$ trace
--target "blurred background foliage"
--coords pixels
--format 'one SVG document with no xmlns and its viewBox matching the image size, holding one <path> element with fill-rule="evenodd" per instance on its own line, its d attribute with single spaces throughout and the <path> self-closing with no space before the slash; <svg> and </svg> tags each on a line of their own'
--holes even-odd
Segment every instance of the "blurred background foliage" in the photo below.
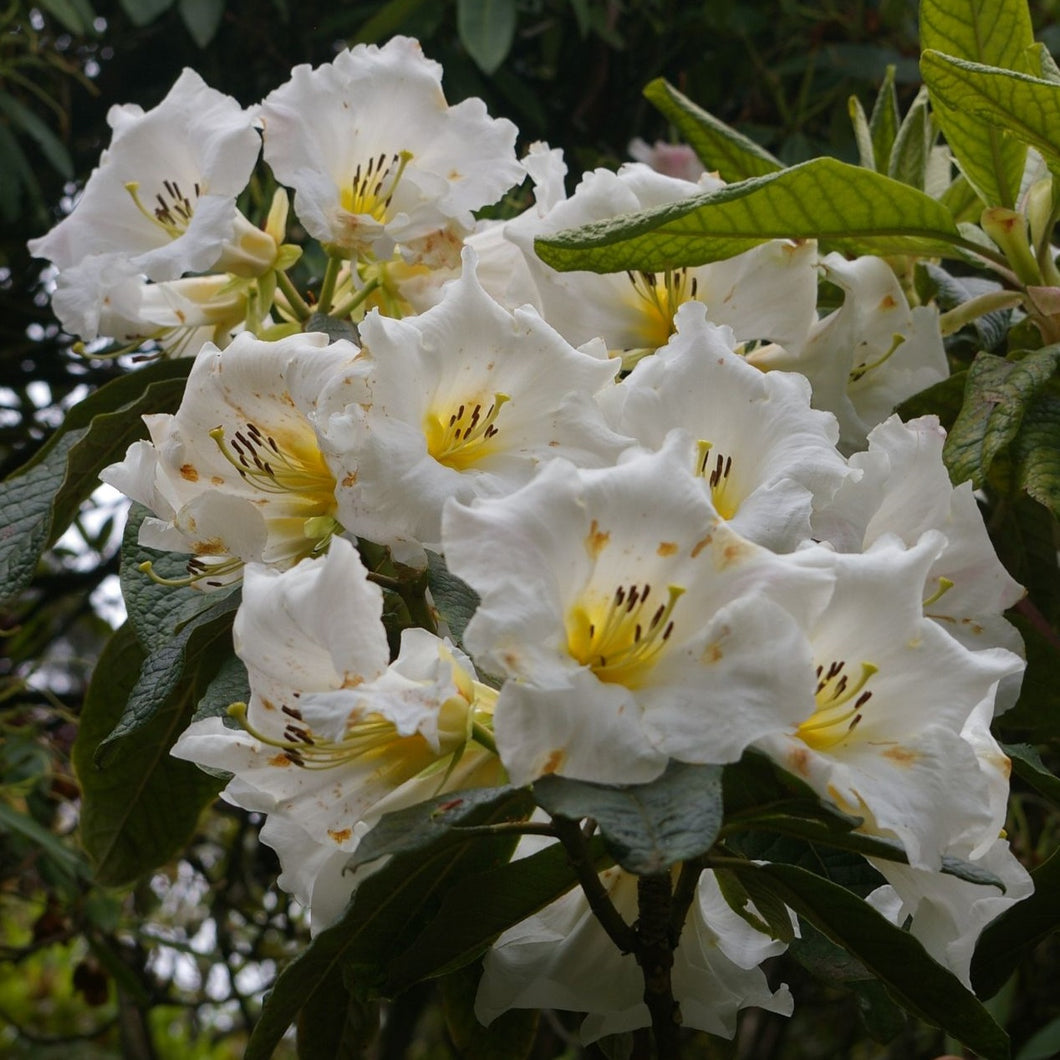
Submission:
<svg viewBox="0 0 1060 1060">
<path fill-rule="evenodd" d="M 320 64 L 348 44 L 410 33 L 443 68 L 450 102 L 475 94 L 520 126 L 523 147 L 540 138 L 565 150 L 572 187 L 584 169 L 623 162 L 630 138 L 667 139 L 666 125 L 640 95 L 644 84 L 659 76 L 790 163 L 825 153 L 856 161 L 846 99 L 853 93 L 868 107 L 888 65 L 894 65 L 903 108 L 917 88 L 916 0 L 781 0 L 761 5 L 738 0 L 404 0 L 352 4 L 320 0 L 55 0 L 33 4 L 12 0 L 0 13 L 0 476 L 24 463 L 74 402 L 123 369 L 77 355 L 48 308 L 48 276 L 24 245 L 64 215 L 110 137 L 105 115 L 113 103 L 157 104 L 185 65 L 197 69 L 207 82 L 249 106 L 283 83 L 296 63 Z M 78 790 L 69 755 L 89 672 L 110 629 L 104 618 L 117 566 L 116 511 L 101 504 L 87 510 L 41 568 L 30 592 L 0 607 L 0 1055 L 16 1057 L 238 1057 L 277 961 L 296 950 L 306 926 L 274 882 L 278 867 L 271 851 L 257 843 L 253 817 L 219 807 L 202 822 L 200 835 L 181 859 L 127 893 L 98 888 L 76 841 Z M 772 973 L 791 984 L 798 1002 L 792 1021 L 748 1011 L 734 1045 L 704 1038 L 692 1056 L 761 1058 L 932 1057 L 952 1047 L 930 1028 L 910 1022 L 882 995 L 823 987 L 803 966 L 786 957 Z M 472 983 L 443 996 L 421 986 L 398 999 L 375 1050 L 380 1058 L 477 1056 L 467 1022 Z M 1013 1033 L 1022 1060 L 1050 1057 L 1060 1051 L 1059 945 L 1046 941 L 992 1004 Z M 1029 866 L 1058 843 L 1032 792 L 1014 788 L 1013 842 Z M 568 1019 L 515 1020 L 512 1055 L 577 1057 Z M 1060 45 L 1059 0 L 1033 0 L 1037 34 L 1055 51 Z"/>
</svg>

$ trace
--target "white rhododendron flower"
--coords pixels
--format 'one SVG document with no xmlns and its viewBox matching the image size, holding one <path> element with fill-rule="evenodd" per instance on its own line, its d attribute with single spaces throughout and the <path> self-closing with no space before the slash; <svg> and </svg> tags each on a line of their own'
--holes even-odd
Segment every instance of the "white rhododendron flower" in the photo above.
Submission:
<svg viewBox="0 0 1060 1060">
<path fill-rule="evenodd" d="M 983 712 L 989 717 L 999 681 L 1024 666 L 1019 657 L 999 647 L 971 653 L 923 615 L 922 594 L 926 573 L 946 545 L 942 535 L 932 530 L 911 548 L 888 536 L 862 555 L 835 555 L 837 582 L 831 602 L 808 631 L 814 666 L 801 683 L 790 686 L 786 695 L 803 712 L 798 726 L 786 733 L 771 733 L 755 745 L 849 813 L 864 818 L 863 831 L 899 839 L 914 867 L 938 869 L 942 850 L 958 838 L 976 845 L 995 837 L 1003 811 L 1008 761 L 982 724 Z"/>
<path fill-rule="evenodd" d="M 470 740 L 474 724 L 488 726 L 497 692 L 479 683 L 469 660 L 450 644 L 421 629 L 404 630 L 399 657 L 392 663 L 382 620 L 383 592 L 371 582 L 352 544 L 338 537 L 325 556 L 305 559 L 285 572 L 250 564 L 245 571 L 242 602 L 234 623 L 235 650 L 247 667 L 252 697 L 237 729 L 215 717 L 194 722 L 179 738 L 172 754 L 233 775 L 223 795 L 235 804 L 282 818 L 269 834 L 286 836 L 294 848 L 275 842 L 293 891 L 304 896 L 313 892 L 313 879 L 301 861 L 323 866 L 334 851 L 351 852 L 365 829 L 354 826 L 373 822 L 385 811 L 412 804 L 443 791 L 499 782 L 502 773 L 496 755 Z"/>
<path fill-rule="evenodd" d="M 792 674 L 813 669 L 802 627 L 822 611 L 830 595 L 832 554 L 825 549 L 780 557 L 743 539 L 723 522 L 689 464 L 689 436 L 675 430 L 657 453 L 630 452 L 617 467 L 584 471 L 561 459 L 548 464 L 526 487 L 505 498 L 447 505 L 443 519 L 444 550 L 451 570 L 480 593 L 481 603 L 465 632 L 465 643 L 486 670 L 507 676 L 496 710 L 497 747 L 515 783 L 523 784 L 549 772 L 606 783 L 643 783 L 661 774 L 669 757 L 690 762 L 729 762 L 765 733 L 791 731 L 801 718 L 799 698 L 791 694 Z"/>
<path fill-rule="evenodd" d="M 541 464 L 560 455 L 585 466 L 610 465 L 630 441 L 609 430 L 593 400 L 594 392 L 611 383 L 618 368 L 597 345 L 595 352 L 574 350 L 531 307 L 506 311 L 484 292 L 475 275 L 475 253 L 465 249 L 463 276 L 448 286 L 440 304 L 418 316 L 400 320 L 370 314 L 359 328 L 367 368 L 351 388 L 348 411 L 332 417 L 326 428 L 328 443 L 341 452 L 349 473 L 339 491 L 340 521 L 364 537 L 398 547 L 438 546 L 441 538 L 441 512 L 446 499 L 507 494 L 527 482 Z"/>
<path fill-rule="evenodd" d="M 948 855 L 957 857 L 998 878 L 1004 886 L 1004 891 L 994 885 L 974 883 L 951 874 L 924 870 L 893 862 L 870 858 L 889 883 L 867 896 L 869 902 L 895 924 L 905 927 L 919 940 L 934 959 L 952 971 L 970 989 L 970 968 L 976 942 L 984 927 L 1011 906 L 1033 893 L 1034 885 L 1029 874 L 1012 853 L 1006 840 L 997 837 L 982 854 L 973 858 L 966 848 L 955 846 L 945 851 Z"/>
<path fill-rule="evenodd" d="M 576 346 L 600 335 L 613 352 L 623 354 L 629 363 L 665 344 L 674 329 L 673 319 L 680 304 L 695 299 L 706 303 L 710 321 L 731 326 L 739 342 L 765 341 L 801 346 L 815 320 L 817 248 L 813 242 L 772 241 L 726 261 L 657 273 L 641 272 L 602 274 L 580 271 L 559 273 L 546 266 L 535 254 L 532 240 L 558 231 L 681 200 L 723 187 L 716 177 L 704 176 L 696 183 L 665 176 L 640 163 L 630 163 L 615 173 L 601 168 L 585 175 L 572 196 L 559 202 L 543 216 L 528 212 L 507 224 L 505 234 L 522 248 L 539 290 L 539 306 L 549 322 Z"/>
<path fill-rule="evenodd" d="M 851 455 L 850 465 L 862 473 L 845 481 L 830 505 L 814 516 L 815 535 L 845 552 L 861 552 L 888 533 L 912 545 L 930 528 L 946 534 L 946 546 L 928 570 L 924 588 L 925 612 L 968 648 L 1001 646 L 1020 652 L 1022 641 L 1017 631 L 1001 615 L 1023 597 L 1025 591 L 1007 572 L 993 549 L 969 481 L 954 487 L 942 458 L 945 433 L 935 416 L 926 416 L 904 424 L 896 414 L 872 430 L 868 437 L 868 450 Z M 1005 697 L 1009 706 L 1018 690 L 1018 681 Z"/>
<path fill-rule="evenodd" d="M 482 101 L 474 98 L 449 107 L 441 90 L 441 65 L 424 57 L 417 41 L 396 36 L 383 46 L 360 45 L 318 68 L 295 66 L 290 81 L 270 94 L 259 109 L 264 129 L 264 154 L 278 180 L 294 189 L 296 214 L 310 235 L 345 257 L 368 254 L 388 260 L 397 244 L 408 259 L 440 264 L 455 262 L 462 238 L 473 229 L 472 211 L 495 201 L 524 176 L 513 153 L 517 130 L 510 121 L 490 118 Z"/>
<path fill-rule="evenodd" d="M 578 1034 L 585 1045 L 603 1036 L 649 1026 L 649 1011 L 642 999 L 645 984 L 633 954 L 621 954 L 591 912 L 583 891 L 576 889 L 502 934 L 486 955 L 474 1011 L 481 1022 L 488 1024 L 509 1008 L 553 1008 L 587 1013 Z M 682 1025 L 729 1038 L 734 1037 L 739 1009 L 753 1006 L 785 1015 L 791 1015 L 794 1003 L 786 985 L 772 991 L 759 965 L 786 947 L 753 929 L 728 906 L 711 871 L 701 874 L 689 915 L 674 953 L 672 976 L 674 998 L 680 1007 Z M 601 873 L 601 880 L 615 908 L 629 922 L 637 917 L 637 877 L 616 866 Z"/>
<path fill-rule="evenodd" d="M 314 421 L 325 414 L 329 384 L 341 385 L 356 369 L 357 348 L 345 340 L 329 345 L 325 334 L 301 334 L 269 343 L 243 333 L 223 352 L 209 345 L 197 357 L 178 413 L 145 416 L 151 441 L 133 443 L 123 461 L 104 470 L 100 477 L 152 511 L 141 527 L 140 543 L 151 548 L 193 554 L 189 567 L 194 582 L 205 587 L 232 579 L 246 561 L 288 566 L 324 547 L 337 527 L 336 477 L 314 431 Z"/>
<path fill-rule="evenodd" d="M 949 370 L 940 332 L 938 308 L 931 306 L 910 307 L 896 275 L 884 259 L 865 256 L 849 261 L 836 252 L 821 260 L 823 277 L 843 290 L 843 305 L 818 321 L 804 344 L 768 345 L 748 353 L 749 359 L 763 370 L 777 368 L 804 373 L 812 383 L 814 407 L 833 412 L 839 420 L 842 445 L 849 451 L 862 448 L 869 431 L 888 417 L 900 402 L 948 376 Z"/>
<path fill-rule="evenodd" d="M 64 270 L 107 254 L 123 254 L 134 271 L 156 281 L 177 279 L 182 274 L 232 266 L 255 272 L 269 267 L 277 249 L 273 240 L 239 215 L 235 199 L 247 184 L 260 152 L 260 140 L 252 115 L 231 98 L 207 86 L 196 72 L 186 68 L 163 101 L 149 112 L 133 104 L 112 107 L 107 118 L 114 131 L 110 147 L 103 154 L 72 214 L 41 238 L 29 242 L 31 252 Z"/>
<path fill-rule="evenodd" d="M 640 361 L 629 375 L 617 385 L 602 392 L 599 400 L 614 428 L 653 448 L 661 447 L 670 428 L 683 427 L 691 438 L 689 459 L 719 514 L 730 521 L 732 528 L 754 542 L 780 552 L 792 551 L 811 535 L 811 510 L 826 505 L 841 482 L 853 474 L 836 448 L 839 433 L 833 416 L 810 409 L 810 388 L 805 378 L 795 373 L 760 373 L 736 353 L 732 331 L 708 323 L 706 306 L 695 302 L 682 305 L 675 319 L 677 333 L 653 357 Z"/>
</svg>

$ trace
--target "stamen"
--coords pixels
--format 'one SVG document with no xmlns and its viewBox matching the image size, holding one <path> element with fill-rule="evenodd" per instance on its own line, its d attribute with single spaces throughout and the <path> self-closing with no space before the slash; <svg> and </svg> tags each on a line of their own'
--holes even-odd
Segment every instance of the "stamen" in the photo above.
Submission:
<svg viewBox="0 0 1060 1060">
<path fill-rule="evenodd" d="M 386 215 L 405 169 L 413 156 L 408 150 L 392 154 L 389 159 L 385 153 L 370 159 L 363 169 L 360 162 L 356 167 L 349 187 L 343 190 L 341 196 L 341 206 L 350 213 L 368 215 L 381 222 L 386 222 Z"/>
<path fill-rule="evenodd" d="M 907 338 L 900 334 L 895 334 L 890 348 L 874 362 L 863 362 L 856 366 L 848 373 L 848 383 L 855 383 L 869 372 L 877 368 L 886 362 Z"/>
<path fill-rule="evenodd" d="M 842 742 L 861 721 L 863 709 L 874 693 L 864 687 L 878 669 L 874 664 L 862 662 L 860 675 L 853 683 L 845 671 L 845 660 L 833 660 L 826 670 L 820 665 L 815 670 L 817 681 L 815 692 L 817 707 L 813 714 L 798 726 L 797 734 L 805 743 L 817 750 L 826 750 Z"/>
<path fill-rule="evenodd" d="M 148 220 L 163 231 L 172 239 L 178 238 L 184 234 L 192 220 L 194 212 L 194 205 L 201 193 L 200 185 L 197 181 L 193 187 L 193 198 L 189 198 L 182 190 L 175 180 L 164 179 L 162 183 L 162 191 L 156 193 L 154 198 L 155 204 L 151 210 L 142 201 L 139 194 L 140 184 L 135 181 L 126 182 L 124 186 L 130 195 L 138 211 Z"/>
<path fill-rule="evenodd" d="M 499 432 L 496 422 L 503 405 L 511 399 L 507 394 L 496 393 L 491 404 L 484 410 L 480 401 L 461 403 L 456 410 L 446 417 L 444 413 L 429 412 L 425 418 L 424 429 L 429 454 L 440 463 L 457 470 L 466 470 L 490 451 L 490 442 Z"/>
<path fill-rule="evenodd" d="M 687 268 L 672 269 L 659 273 L 648 271 L 631 272 L 627 271 L 626 275 L 638 297 L 637 304 L 644 318 L 638 336 L 644 339 L 644 347 L 654 349 L 664 346 L 675 330 L 674 317 L 680 305 L 689 300 L 696 298 L 698 287 L 695 277 L 689 278 Z"/>
<path fill-rule="evenodd" d="M 939 589 L 932 595 L 923 601 L 923 605 L 925 608 L 937 602 L 947 591 L 953 587 L 954 581 L 944 577 L 938 577 Z"/>
<path fill-rule="evenodd" d="M 739 507 L 739 498 L 735 487 L 731 488 L 730 478 L 733 466 L 732 456 L 714 450 L 713 442 L 701 439 L 697 443 L 697 452 L 695 470 L 697 476 L 707 479 L 714 505 L 720 515 L 726 519 L 732 519 Z"/>
</svg>

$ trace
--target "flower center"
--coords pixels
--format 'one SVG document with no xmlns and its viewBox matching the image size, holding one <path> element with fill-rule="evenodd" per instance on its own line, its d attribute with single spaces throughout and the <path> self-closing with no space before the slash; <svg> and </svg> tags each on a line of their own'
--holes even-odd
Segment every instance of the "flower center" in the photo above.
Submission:
<svg viewBox="0 0 1060 1060">
<path fill-rule="evenodd" d="M 873 694 L 864 687 L 879 668 L 868 662 L 861 663 L 861 675 L 853 682 L 845 671 L 845 661 L 833 660 L 828 667 L 819 664 L 816 669 L 817 684 L 815 692 L 816 708 L 813 714 L 798 727 L 797 734 L 805 743 L 816 750 L 827 750 L 841 743 L 861 722 L 862 710 Z"/>
<path fill-rule="evenodd" d="M 719 514 L 726 520 L 732 519 L 739 507 L 739 498 L 731 480 L 731 475 L 733 464 L 732 457 L 714 449 L 713 443 L 700 439 L 697 443 L 697 458 L 695 473 L 706 479 L 710 488 L 712 501 Z"/>
<path fill-rule="evenodd" d="M 349 185 L 340 191 L 340 205 L 350 214 L 367 215 L 380 222 L 384 222 L 399 181 L 408 163 L 413 157 L 411 152 L 403 151 L 387 156 L 385 152 L 369 160 L 366 166 L 358 164 Z"/>
<path fill-rule="evenodd" d="M 244 430 L 237 431 L 228 442 L 223 427 L 217 427 L 209 433 L 224 456 L 246 483 L 265 493 L 283 495 L 297 500 L 304 518 L 303 531 L 312 544 L 307 554 L 317 554 L 325 549 L 333 533 L 341 528 L 335 519 L 337 504 L 335 495 L 336 481 L 317 446 L 293 441 L 282 445 L 251 422 Z"/>
<path fill-rule="evenodd" d="M 649 604 L 651 585 L 618 586 L 610 602 L 602 606 L 577 604 L 571 611 L 567 623 L 568 649 L 572 657 L 592 670 L 601 681 L 620 684 L 633 689 L 642 683 L 673 633 L 674 623 L 671 616 L 678 599 L 685 591 L 683 587 L 670 585 L 666 602 Z"/>
<path fill-rule="evenodd" d="M 144 204 L 139 195 L 139 183 L 134 181 L 126 183 L 125 186 L 140 213 L 172 239 L 178 238 L 185 233 L 192 220 L 195 202 L 203 192 L 198 182 L 194 183 L 191 198 L 184 192 L 176 181 L 167 179 L 162 181 L 162 190 L 156 193 L 153 204 Z"/>
<path fill-rule="evenodd" d="M 484 409 L 482 402 L 474 399 L 462 403 L 453 411 L 428 411 L 424 421 L 424 430 L 428 452 L 436 461 L 458 471 L 465 471 L 493 450 L 493 440 L 499 432 L 496 422 L 503 405 L 510 400 L 508 394 L 496 393 L 490 405 Z"/>
<path fill-rule="evenodd" d="M 642 316 L 638 332 L 646 349 L 654 350 L 665 345 L 675 330 L 674 317 L 680 305 L 697 297 L 697 279 L 689 276 L 686 267 L 662 272 L 626 271 L 636 296 L 635 303 Z"/>
</svg>

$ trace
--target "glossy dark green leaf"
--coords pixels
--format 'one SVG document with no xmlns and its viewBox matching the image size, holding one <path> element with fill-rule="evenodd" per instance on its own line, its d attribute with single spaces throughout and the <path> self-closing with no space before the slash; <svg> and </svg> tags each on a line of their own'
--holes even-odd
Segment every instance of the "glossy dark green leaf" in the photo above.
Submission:
<svg viewBox="0 0 1060 1060">
<path fill-rule="evenodd" d="M 227 0 L 179 0 L 178 9 L 182 20 L 189 33 L 199 48 L 206 48 L 214 38 L 220 27 Z"/>
<path fill-rule="evenodd" d="M 209 683 L 202 697 L 198 702 L 193 720 L 209 717 L 225 717 L 231 704 L 249 702 L 250 694 L 249 680 L 245 665 L 234 653 L 222 662 L 215 676 Z"/>
<path fill-rule="evenodd" d="M 315 936 L 309 946 L 282 971 L 267 999 L 245 1052 L 245 1060 L 267 1060 L 296 1016 L 330 980 L 337 969 L 343 969 L 347 985 L 361 998 L 369 998 L 384 985 L 384 970 L 394 954 L 404 951 L 421 930 L 448 890 L 461 887 L 465 877 L 507 862 L 514 845 L 514 835 L 463 834 L 451 828 L 434 845 L 396 855 L 360 882 L 340 920 Z M 514 805 L 523 799 L 518 792 L 511 799 L 473 814 L 467 823 L 480 825 L 508 819 Z"/>
<path fill-rule="evenodd" d="M 129 444 L 147 435 L 141 414 L 172 411 L 179 405 L 190 363 L 184 360 L 161 362 L 113 380 L 74 406 L 45 446 L 28 462 L 0 485 L 0 592 L 6 597 L 23 589 L 32 579 L 40 554 L 66 530 L 81 504 L 98 485 L 99 471 L 123 457 Z"/>
<path fill-rule="evenodd" d="M 432 599 L 440 614 L 445 621 L 455 642 L 461 646 L 464 632 L 479 603 L 478 594 L 465 582 L 450 573 L 442 556 L 428 550 L 428 583 Z"/>
<path fill-rule="evenodd" d="M 978 995 L 985 998 L 992 997 L 1004 984 L 1022 960 L 1036 944 L 1057 930 L 1060 925 L 1060 851 L 1055 851 L 1048 859 L 1031 873 L 1035 887 L 1033 895 L 1010 907 L 985 928 L 977 943 L 971 966 L 971 981 Z"/>
<path fill-rule="evenodd" d="M 73 752 L 73 762 L 82 791 L 81 842 L 95 864 L 97 882 L 108 885 L 126 885 L 176 855 L 192 837 L 203 808 L 212 801 L 223 784 L 191 764 L 171 757 L 168 753 L 191 713 L 179 710 L 156 715 L 126 742 L 126 755 L 102 767 L 96 763 L 99 746 L 117 724 L 144 660 L 144 651 L 129 623 L 112 636 L 99 660 L 88 691 Z"/>
<path fill-rule="evenodd" d="M 859 960 L 878 979 L 886 985 L 890 995 L 910 1013 L 945 1030 L 986 1060 L 1007 1060 L 1009 1053 L 1008 1037 L 973 994 L 963 986 L 955 976 L 932 959 L 914 937 L 893 925 L 866 903 L 843 888 L 795 866 L 782 864 L 755 865 L 728 865 L 740 875 L 759 875 L 790 908 Z"/>
<path fill-rule="evenodd" d="M 73 178 L 74 172 L 73 162 L 67 149 L 46 123 L 14 97 L 6 92 L 0 91 L 0 112 L 6 115 L 13 125 L 36 143 L 41 152 L 50 164 L 60 175 L 69 180 Z"/>
<path fill-rule="evenodd" d="M 120 0 L 122 7 L 135 26 L 145 26 L 152 22 L 172 6 L 174 0 Z"/>
<path fill-rule="evenodd" d="M 628 871 L 642 876 L 662 872 L 675 863 L 700 855 L 711 848 L 722 825 L 722 767 L 671 762 L 658 780 L 642 785 L 610 786 L 546 775 L 532 785 L 535 801 L 550 814 L 577 820 L 588 817 L 595 819 L 611 856 Z"/>
<path fill-rule="evenodd" d="M 855 254 L 905 254 L 953 256 L 972 245 L 959 233 L 948 209 L 923 192 L 878 173 L 829 158 L 818 158 L 789 168 L 635 214 L 586 225 L 535 240 L 536 251 L 547 264 L 562 271 L 582 269 L 604 272 L 632 269 L 658 271 L 726 259 L 773 238 L 818 239 L 831 248 Z"/>
<path fill-rule="evenodd" d="M 1002 744 L 1003 751 L 1009 756 L 1014 773 L 1052 801 L 1056 806 L 1060 806 L 1060 778 L 1048 770 L 1036 748 L 1029 744 Z"/>
<path fill-rule="evenodd" d="M 398 955 L 388 967 L 387 991 L 399 993 L 417 981 L 447 973 L 476 959 L 504 931 L 537 912 L 576 886 L 577 878 L 564 848 L 557 842 L 531 855 L 465 878 L 462 886 L 447 893 L 437 913 L 406 951 Z M 589 845 L 589 856 L 599 870 L 612 864 L 598 835 Z"/>
<path fill-rule="evenodd" d="M 363 999 L 348 987 L 342 969 L 335 968 L 308 1000 L 297 1016 L 297 1060 L 334 1060 L 364 1056 L 378 1032 L 379 1024 L 379 1001 Z"/>
<path fill-rule="evenodd" d="M 480 1023 L 474 1013 L 474 1003 L 481 971 L 480 966 L 472 965 L 445 976 L 441 983 L 442 1001 L 447 1029 L 461 1060 L 526 1060 L 532 1053 L 536 1037 L 540 1014 L 534 1009 L 511 1009 L 498 1017 L 486 1028 Z"/>
<path fill-rule="evenodd" d="M 716 171 L 723 180 L 730 183 L 774 172 L 783 168 L 783 164 L 762 147 L 695 104 L 663 78 L 658 78 L 649 83 L 644 90 L 644 95 L 677 129 L 679 134 L 692 148 L 708 170 Z"/>
<path fill-rule="evenodd" d="M 1060 347 L 1050 346 L 1029 354 L 1023 360 L 1013 361 L 980 352 L 968 370 L 964 405 L 946 440 L 943 456 L 955 484 L 969 479 L 976 487 L 981 486 L 996 456 L 1011 443 L 1019 430 L 1028 405 L 1054 374 L 1060 358 Z"/>
<path fill-rule="evenodd" d="M 1049 510 L 1055 518 L 1060 518 L 1060 390 L 1054 385 L 1035 398 L 1026 409 L 1013 449 L 1013 457 L 1016 464 L 1018 486 Z"/>
</svg>

